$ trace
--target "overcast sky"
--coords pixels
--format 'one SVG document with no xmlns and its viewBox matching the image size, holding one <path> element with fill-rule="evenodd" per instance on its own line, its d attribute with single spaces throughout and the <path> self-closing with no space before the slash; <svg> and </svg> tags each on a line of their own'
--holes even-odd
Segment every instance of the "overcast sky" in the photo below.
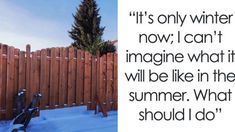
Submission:
<svg viewBox="0 0 235 132">
<path fill-rule="evenodd" d="M 0 43 L 8 44 L 8 45 L 25 50 L 25 44 L 31 44 L 32 50 L 36 50 L 44 48 L 53 47 L 57 47 L 68 46 L 72 41 L 68 34 L 68 30 L 70 30 L 74 20 L 72 14 L 76 12 L 76 8 L 80 4 L 81 0 L 0 0 Z M 105 40 L 112 40 L 117 39 L 117 0 L 97 0 L 98 7 L 100 8 L 100 12 L 99 12 L 102 17 L 101 26 L 106 26 L 103 38 Z"/>
</svg>

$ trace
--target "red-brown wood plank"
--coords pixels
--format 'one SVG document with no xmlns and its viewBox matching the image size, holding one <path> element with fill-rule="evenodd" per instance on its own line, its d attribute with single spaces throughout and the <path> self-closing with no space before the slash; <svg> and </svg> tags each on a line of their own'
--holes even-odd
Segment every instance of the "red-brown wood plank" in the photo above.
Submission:
<svg viewBox="0 0 235 132">
<path fill-rule="evenodd" d="M 91 67 L 91 73 L 92 71 L 91 76 L 91 82 L 92 80 L 91 85 L 92 85 L 91 88 L 91 102 L 92 102 L 91 106 L 91 110 L 95 110 L 96 108 L 96 97 L 97 93 L 96 95 L 97 91 L 97 60 L 96 56 L 92 56 Z"/>
<path fill-rule="evenodd" d="M 30 76 L 30 90 L 29 90 L 26 92 L 30 92 L 30 100 L 28 101 L 31 101 L 33 97 L 37 92 L 36 77 L 37 79 L 36 75 L 37 63 L 37 56 L 36 52 L 32 52 L 31 54 L 32 58 L 31 56 L 31 61 Z"/>
<path fill-rule="evenodd" d="M 114 101 L 113 110 L 117 110 L 118 108 L 118 104 L 117 106 L 118 100 L 118 65 L 117 67 L 118 63 L 118 56 L 115 52 L 114 57 L 114 71 L 113 69 L 114 75 L 114 82 L 113 80 L 114 85 L 113 100 Z"/>
<path fill-rule="evenodd" d="M 65 48 L 60 48 L 60 53 L 59 66 L 59 70 L 60 68 L 59 73 L 59 105 L 60 107 L 64 107 L 64 104 L 66 104 L 65 94 L 66 92 L 66 82 L 65 84 L 66 80 L 65 67 L 66 61 L 65 56 L 66 58 L 66 53 Z"/>
<path fill-rule="evenodd" d="M 7 111 L 6 115 L 6 119 L 11 119 L 13 116 L 13 112 L 14 96 L 14 92 L 13 94 L 14 90 L 14 48 L 12 47 L 8 47 L 7 54 L 7 75 L 6 88 L 7 86 L 6 93 L 6 111 Z"/>
<path fill-rule="evenodd" d="M 30 96 L 30 81 L 31 79 L 30 74 L 30 70 L 31 66 L 30 68 L 31 64 L 30 65 L 31 61 L 31 55 L 30 51 L 31 49 L 30 45 L 27 45 L 26 48 L 26 104 L 27 106 L 30 102 L 31 97 Z"/>
<path fill-rule="evenodd" d="M 100 74 L 101 76 L 100 71 L 100 55 L 99 52 L 96 56 L 97 61 L 96 62 L 96 69 L 97 67 L 96 74 L 96 86 L 95 93 L 96 91 L 95 96 L 95 100 L 94 104 L 95 102 L 95 108 L 96 106 L 95 111 L 97 111 L 97 105 L 103 106 L 101 101 L 99 97 L 100 97 L 100 90 L 99 92 L 100 86 Z"/>
<path fill-rule="evenodd" d="M 112 53 L 108 53 L 107 56 L 107 74 L 106 81 L 107 85 L 106 94 L 107 110 L 110 111 L 112 107 L 113 99 L 112 101 L 113 89 L 113 55 Z"/>
<path fill-rule="evenodd" d="M 91 54 L 87 52 L 85 52 L 85 66 L 84 81 L 84 102 L 87 106 L 88 110 L 90 109 L 91 105 Z"/>
<path fill-rule="evenodd" d="M 74 51 L 76 51 L 74 47 L 73 49 L 73 53 L 72 66 L 72 83 L 73 97 L 73 105 L 77 105 L 76 102 L 76 60 L 75 59 L 77 52 Z"/>
<path fill-rule="evenodd" d="M 46 87 L 45 95 L 43 95 L 44 97 L 42 98 L 45 98 L 46 104 L 45 108 L 46 106 L 46 108 L 50 108 L 50 70 L 51 64 L 49 58 L 49 54 L 47 49 L 45 49 L 46 55 L 46 70 L 45 68 L 46 72 L 45 71 L 46 76 L 45 74 L 46 80 L 46 85 L 45 83 Z"/>
<path fill-rule="evenodd" d="M 14 75 L 14 79 L 13 86 L 14 84 L 13 89 L 13 109 L 17 108 L 16 107 L 15 103 L 15 99 L 16 93 L 17 93 L 19 89 L 19 84 L 18 86 L 19 82 L 18 84 L 19 79 L 18 81 L 19 75 L 19 49 L 14 48 L 14 52 L 13 50 L 14 54 L 13 52 L 14 58 L 14 73 L 13 77 Z M 13 116 L 15 115 L 15 111 L 13 111 Z"/>
<path fill-rule="evenodd" d="M 34 71 L 35 69 L 34 74 L 34 84 L 35 90 L 33 94 L 34 95 L 40 93 L 40 60 L 37 58 L 40 57 L 40 52 L 39 50 L 34 53 L 35 55 L 33 56 L 33 60 L 35 64 L 34 65 Z M 40 113 L 38 111 L 35 115 L 35 116 L 39 116 Z M 37 103 L 37 107 L 39 107 L 40 103 L 40 101 L 38 105 Z"/>
<path fill-rule="evenodd" d="M 55 48 L 55 50 L 56 58 L 54 59 L 56 59 L 54 69 L 53 67 L 55 76 L 54 75 L 55 79 L 54 77 L 54 84 L 55 82 L 54 86 L 55 98 L 55 106 L 56 108 L 59 107 L 59 60 L 57 60 L 57 58 L 59 55 L 59 48 Z"/>
<path fill-rule="evenodd" d="M 26 59 L 25 55 L 26 55 L 24 51 L 21 51 L 19 55 L 19 89 L 25 89 L 26 87 Z"/>
<path fill-rule="evenodd" d="M 100 101 L 103 106 L 103 107 L 105 110 L 107 105 L 106 104 L 106 55 L 102 55 L 104 56 L 100 57 L 99 66 L 99 71 L 100 69 L 99 74 L 99 95 L 98 97 Z"/>
<path fill-rule="evenodd" d="M 64 94 L 65 98 L 65 102 L 64 106 L 68 106 L 68 67 L 69 61 L 68 60 L 69 48 L 65 48 L 64 55 L 65 53 L 65 61 L 64 66 L 65 80 L 64 78 L 65 83 L 64 81 L 65 85 L 64 84 L 65 87 L 65 93 Z"/>
<path fill-rule="evenodd" d="M 65 85 L 66 83 L 65 87 L 66 91 L 65 89 L 65 106 L 68 106 L 68 76 L 69 72 L 68 74 L 69 68 L 69 58 L 68 60 L 69 54 L 69 48 L 66 48 L 65 52 L 65 56 L 66 60 L 64 65 L 65 75 L 66 79 L 65 77 Z"/>
<path fill-rule="evenodd" d="M 3 81 L 2 83 L 3 73 L 2 75 L 3 66 L 2 51 L 2 45 L 0 42 L 0 111 L 4 110 L 3 109 L 2 103 L 3 89 L 3 84 L 2 86 Z M 4 118 L 2 113 L 0 113 L 0 120 Z"/>
<path fill-rule="evenodd" d="M 35 85 L 36 93 L 34 94 L 40 93 L 40 60 L 37 58 L 40 57 L 40 53 L 41 55 L 40 51 L 36 51 L 35 54 L 36 52 L 35 59 L 35 67 L 36 65 L 35 70 Z"/>
<path fill-rule="evenodd" d="M 77 65 L 76 84 L 77 82 L 76 87 L 77 85 L 76 91 L 77 101 L 76 101 L 78 105 L 83 105 L 84 103 L 84 79 L 85 63 L 85 52 L 80 50 L 78 50 L 77 53 Z"/>
<path fill-rule="evenodd" d="M 55 90 L 55 82 L 56 84 L 55 80 L 56 76 L 55 68 L 54 68 L 56 64 L 56 52 L 55 48 L 53 48 L 51 49 L 51 53 L 50 68 L 50 86 L 49 90 L 50 88 L 49 93 L 50 93 L 49 96 L 50 94 L 49 98 L 49 102 L 50 108 L 55 108 L 55 93 L 56 95 Z"/>
<path fill-rule="evenodd" d="M 104 59 L 103 63 L 104 67 L 103 65 L 103 71 L 102 75 L 103 81 L 102 79 L 103 83 L 103 87 L 102 88 L 104 93 L 103 94 L 103 102 L 107 108 L 107 98 L 106 100 L 107 96 L 106 93 L 107 95 L 107 55 L 103 55 L 103 61 Z"/>
<path fill-rule="evenodd" d="M 15 107 L 15 96 L 19 89 L 19 54 L 20 50 L 18 49 L 14 49 L 14 87 L 13 91 L 14 95 L 14 109 Z"/>
<path fill-rule="evenodd" d="M 45 108 L 48 102 L 48 88 L 47 90 L 48 86 L 47 80 L 48 78 L 46 72 L 47 72 L 46 68 L 47 70 L 47 54 L 45 49 L 43 49 L 42 51 L 41 49 L 40 64 L 40 92 L 42 95 L 43 96 L 40 102 L 40 108 Z"/>
<path fill-rule="evenodd" d="M 6 90 L 7 74 L 7 56 L 3 57 L 2 55 L 2 94 L 1 98 L 2 110 L 5 111 L 6 111 Z M 7 51 L 8 47 L 7 45 L 3 45 L 1 46 L 2 48 L 2 54 L 7 55 Z M 5 118 L 6 116 L 6 112 L 2 112 L 2 119 L 7 119 Z"/>
<path fill-rule="evenodd" d="M 103 98 L 101 97 L 105 96 L 102 94 L 104 93 L 103 90 L 103 74 L 102 76 L 103 70 L 103 60 L 104 62 L 103 57 L 100 57 L 98 66 L 99 70 L 98 72 L 99 76 L 98 74 L 99 78 L 98 76 L 99 80 L 98 83 L 99 81 L 98 85 L 99 84 L 97 91 L 98 93 L 97 100 L 98 102 L 98 98 L 101 102 L 102 105 L 103 103 Z"/>
<path fill-rule="evenodd" d="M 68 69 L 68 105 L 70 106 L 74 105 L 72 104 L 75 103 L 75 93 L 76 95 L 75 88 L 75 74 L 74 70 L 75 66 L 73 65 L 75 65 L 74 60 L 74 50 L 73 48 L 69 48 L 69 53 L 68 60 L 69 58 L 68 62 L 69 60 Z"/>
</svg>

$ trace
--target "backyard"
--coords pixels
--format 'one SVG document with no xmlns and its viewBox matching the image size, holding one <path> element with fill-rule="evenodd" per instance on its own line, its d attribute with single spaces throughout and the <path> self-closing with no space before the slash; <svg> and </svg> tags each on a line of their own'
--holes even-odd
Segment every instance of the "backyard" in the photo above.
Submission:
<svg viewBox="0 0 235 132">
<path fill-rule="evenodd" d="M 108 117 L 103 117 L 101 113 L 97 114 L 94 114 L 94 111 L 87 111 L 85 106 L 82 106 L 78 107 L 74 107 L 66 108 L 51 110 L 42 110 L 39 117 L 36 117 L 32 119 L 27 129 L 27 131 L 32 132 L 116 132 L 117 130 L 117 111 L 111 111 L 108 113 Z M 0 132 L 6 132 L 12 127 L 11 122 L 12 121 L 1 121 L 0 124 Z"/>
<path fill-rule="evenodd" d="M 0 132 L 13 132 L 17 131 L 38 132 L 42 131 L 51 132 L 113 132 L 117 131 L 117 124 L 118 96 L 117 91 L 118 85 L 117 64 L 118 60 L 117 47 L 117 1 L 102 2 L 94 0 L 79 0 L 69 1 L 63 0 L 59 2 L 55 0 L 49 2 L 41 1 L 28 2 L 30 1 L 0 1 L 0 14 L 5 22 L 0 22 L 0 58 Z M 112 12 L 106 14 L 107 10 Z M 101 113 L 95 114 L 98 110 Z"/>
</svg>

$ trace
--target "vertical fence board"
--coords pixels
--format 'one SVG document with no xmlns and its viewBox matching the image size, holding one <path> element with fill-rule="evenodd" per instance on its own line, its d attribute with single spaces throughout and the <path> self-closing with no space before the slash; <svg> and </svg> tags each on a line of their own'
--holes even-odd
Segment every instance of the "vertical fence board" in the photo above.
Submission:
<svg viewBox="0 0 235 132">
<path fill-rule="evenodd" d="M 19 88 L 21 89 L 25 89 L 26 87 L 26 83 L 25 85 L 26 79 L 26 68 L 25 70 L 26 64 L 25 66 L 26 62 L 25 52 L 21 51 L 19 57 Z"/>
<path fill-rule="evenodd" d="M 66 104 L 65 93 L 66 89 L 65 84 L 66 86 L 65 79 L 66 79 L 65 76 L 65 69 L 64 71 L 66 62 L 65 58 L 66 54 L 64 53 L 66 53 L 64 48 L 60 48 L 60 53 L 59 66 L 60 70 L 59 71 L 59 106 L 61 107 L 65 106 L 63 105 Z"/>
<path fill-rule="evenodd" d="M 26 48 L 26 56 L 27 56 L 26 60 L 27 58 L 26 63 L 26 70 L 27 68 L 26 73 L 26 104 L 29 104 L 31 96 L 30 98 L 30 68 L 31 54 L 30 55 L 31 50 L 30 52 L 31 48 L 30 45 L 27 45 Z"/>
<path fill-rule="evenodd" d="M 28 80 L 30 83 L 29 88 L 30 89 L 26 92 L 30 94 L 29 97 L 29 103 L 31 101 L 35 90 L 34 83 L 35 78 L 34 80 L 35 75 L 34 77 L 35 68 L 34 70 L 35 66 L 34 68 L 34 52 L 31 53 L 30 68 L 30 79 Z"/>
<path fill-rule="evenodd" d="M 108 111 L 111 110 L 112 105 L 113 101 L 112 99 L 113 87 L 113 55 L 112 53 L 108 53 L 107 56 L 107 64 L 106 62 L 107 66 L 107 73 L 106 71 L 107 75 L 106 80 L 107 86 L 106 95 L 107 109 Z"/>
<path fill-rule="evenodd" d="M 76 55 L 76 59 L 77 57 L 76 62 L 76 72 L 75 70 L 76 74 L 76 96 L 75 101 L 77 105 L 80 105 L 81 101 L 81 88 L 79 87 L 80 83 L 79 80 L 80 82 L 79 77 L 79 73 L 80 75 L 79 71 L 79 67 L 81 63 L 80 60 L 81 62 L 81 51 L 79 50 L 77 50 Z"/>
<path fill-rule="evenodd" d="M 19 81 L 18 83 L 19 79 L 19 54 L 20 50 L 18 49 L 14 49 L 16 48 L 12 47 L 14 50 L 14 87 L 13 92 L 14 96 L 13 94 L 14 100 L 13 105 L 15 109 L 15 96 L 17 92 L 19 89 Z"/>
<path fill-rule="evenodd" d="M 82 63 L 81 54 L 81 50 L 77 50 L 77 52 L 76 59 L 77 57 L 76 64 L 77 62 L 76 67 L 76 104 L 79 105 L 81 104 L 82 100 L 82 92 L 81 83 L 83 83 L 79 80 L 81 80 L 80 76 L 81 72 L 80 74 L 80 68 Z"/>
<path fill-rule="evenodd" d="M 14 98 L 13 94 L 14 96 L 13 90 L 14 92 L 14 48 L 12 47 L 8 47 L 7 54 L 7 81 L 6 88 L 7 86 L 6 93 L 6 100 L 7 98 L 6 107 L 6 111 L 7 111 L 6 115 L 6 119 L 11 119 L 13 115 L 13 103 L 14 99 L 12 98 Z"/>
<path fill-rule="evenodd" d="M 54 90 L 55 94 L 54 92 L 55 98 L 55 107 L 58 107 L 59 105 L 59 88 L 58 90 L 59 86 L 59 70 L 58 72 L 59 68 L 59 60 L 58 62 L 57 58 L 59 55 L 59 49 L 57 48 L 55 48 L 55 56 L 56 54 L 55 59 L 55 64 L 53 68 L 54 70 Z"/>
<path fill-rule="evenodd" d="M 73 47 L 72 61 L 72 94 L 73 92 L 72 97 L 73 97 L 72 100 L 73 98 L 72 102 L 73 104 L 71 105 L 76 105 L 76 62 L 75 64 L 76 57 L 75 59 L 76 54 L 75 50 Z"/>
<path fill-rule="evenodd" d="M 102 65 L 105 65 L 103 67 L 103 71 L 102 76 L 103 80 L 102 81 L 103 85 L 102 90 L 103 88 L 103 102 L 105 105 L 107 109 L 107 55 L 103 55 L 103 58 L 104 60 Z"/>
<path fill-rule="evenodd" d="M 95 110 L 97 111 L 96 107 L 97 109 L 97 105 L 99 105 L 99 103 L 101 103 L 102 106 L 102 103 L 101 102 L 97 102 L 100 101 L 100 53 L 98 53 L 96 57 L 97 58 L 96 65 L 97 65 L 96 68 L 97 68 L 96 73 L 96 84 L 95 93 L 96 91 L 95 96 L 95 106 L 96 104 L 95 108 L 96 106 Z"/>
<path fill-rule="evenodd" d="M 64 81 L 65 85 L 65 89 L 66 89 L 64 94 L 65 96 L 65 106 L 68 106 L 68 67 L 69 63 L 68 58 L 69 50 L 67 47 L 64 52 L 65 56 L 66 59 L 64 64 L 65 76 L 65 83 Z"/>
<path fill-rule="evenodd" d="M 92 84 L 91 89 L 91 102 L 92 102 L 91 106 L 91 110 L 95 110 L 96 106 L 95 102 L 96 100 L 95 101 L 96 97 L 96 91 L 97 93 L 96 89 L 97 81 L 96 83 L 97 79 L 97 75 L 96 77 L 97 71 L 97 60 L 96 56 L 92 56 L 91 67 L 91 73 L 92 71 L 91 76 L 91 86 Z"/>
<path fill-rule="evenodd" d="M 72 106 L 75 101 L 75 79 L 74 64 L 75 64 L 74 61 L 74 50 L 73 48 L 69 48 L 69 53 L 68 60 L 69 58 L 68 71 L 68 105 L 71 106 Z"/>
<path fill-rule="evenodd" d="M 41 54 L 40 51 L 37 51 L 35 54 L 35 65 L 34 63 L 35 67 L 35 89 L 36 89 L 34 94 L 41 92 L 40 91 L 40 60 L 38 58 L 40 55 Z"/>
<path fill-rule="evenodd" d="M 65 58 L 63 68 L 64 66 L 64 71 L 65 75 L 64 82 L 65 91 L 64 96 L 64 106 L 68 106 L 68 62 L 69 64 L 68 59 L 69 49 L 67 48 L 65 48 L 64 52 Z"/>
<path fill-rule="evenodd" d="M 47 79 L 48 77 L 46 75 L 47 69 L 46 71 L 47 67 L 47 54 L 45 49 L 43 49 L 42 51 L 41 49 L 40 63 L 40 67 L 41 65 L 40 70 L 40 93 L 44 96 L 46 96 L 42 98 L 40 102 L 40 108 L 45 108 L 46 104 L 47 106 L 47 102 L 48 102 L 46 97 L 48 96 L 47 87 Z"/>
<path fill-rule="evenodd" d="M 4 45 L 0 46 L 2 47 L 2 55 L 3 53 L 2 58 L 2 95 L 1 97 L 2 109 L 4 112 L 2 114 L 2 118 L 5 119 L 7 118 L 5 118 L 6 116 L 6 101 L 7 103 L 6 98 L 6 93 L 7 95 L 6 90 L 7 74 L 7 52 L 8 46 Z M 3 56 L 4 54 L 4 58 Z"/>
<path fill-rule="evenodd" d="M 46 104 L 45 108 L 46 106 L 46 108 L 50 108 L 50 69 L 51 65 L 50 61 L 51 63 L 49 56 L 48 50 L 46 49 L 45 48 L 46 60 L 46 73 L 45 71 L 46 76 L 45 74 L 46 80 L 46 92 L 45 90 L 46 94 L 47 95 L 41 95 L 45 97 L 42 98 L 45 98 Z"/>
<path fill-rule="evenodd" d="M 104 88 L 103 83 L 103 61 L 104 61 L 103 57 L 100 57 L 99 62 L 99 74 L 98 72 L 99 76 L 99 85 L 97 90 L 98 94 L 98 95 L 97 99 L 98 97 L 97 101 L 99 98 L 101 102 L 103 105 L 103 100 L 104 94 L 103 96 L 104 91 L 103 93 L 103 86 Z"/>
<path fill-rule="evenodd" d="M 79 96 L 77 98 L 78 101 L 77 104 L 79 105 L 83 105 L 84 103 L 84 72 L 85 68 L 84 70 L 85 66 L 84 67 L 85 63 L 85 59 L 84 61 L 85 56 L 84 51 L 78 50 L 77 55 L 77 81 L 76 79 L 77 86 L 76 84 L 77 88 L 76 87 L 77 91 L 76 90 L 77 94 L 75 95 Z"/>
<path fill-rule="evenodd" d="M 37 64 L 37 56 L 36 52 L 32 52 L 31 62 L 30 77 L 30 81 L 29 79 L 30 83 L 30 101 L 32 100 L 33 96 L 33 95 L 37 93 L 37 76 L 36 78 L 37 74 L 36 76 Z"/>
<path fill-rule="evenodd" d="M 3 74 L 2 72 L 3 68 L 2 53 L 2 44 L 0 44 L 0 119 L 4 118 L 3 117 L 3 115 L 1 111 L 3 110 L 2 102 L 3 88 L 2 82 Z"/>
<path fill-rule="evenodd" d="M 16 94 L 14 93 L 17 93 L 19 85 L 18 87 L 19 82 L 18 84 L 19 79 L 18 81 L 19 77 L 19 49 L 15 49 L 16 48 L 12 47 L 14 49 L 13 54 L 14 58 L 14 67 L 13 71 L 14 69 L 13 74 L 14 78 L 13 76 L 14 80 L 13 85 L 13 109 L 17 108 L 16 107 L 16 105 L 15 101 L 16 97 L 15 98 Z M 13 115 L 15 115 L 15 111 L 13 111 Z"/>
<path fill-rule="evenodd" d="M 114 85 L 113 100 L 114 101 L 113 110 L 117 110 L 118 106 L 117 104 L 118 100 L 117 101 L 118 97 L 118 66 L 117 68 L 118 63 L 117 54 L 114 54 L 114 71 L 113 69 L 114 76 L 114 80 L 113 81 Z"/>
<path fill-rule="evenodd" d="M 84 102 L 87 106 L 88 109 L 91 109 L 91 55 L 87 52 L 85 52 L 85 68 L 84 72 L 85 70 L 84 77 Z"/>
<path fill-rule="evenodd" d="M 68 80 L 67 87 L 68 85 L 67 91 L 68 89 L 67 104 L 70 106 L 72 106 L 73 100 L 72 102 L 73 98 L 72 100 L 72 93 L 73 95 L 72 90 L 72 83 L 71 85 L 72 80 L 71 75 L 72 77 L 72 51 L 73 53 L 72 48 L 69 48 L 68 55 Z"/>
<path fill-rule="evenodd" d="M 55 80 L 56 76 L 55 78 L 56 75 L 55 68 L 54 68 L 56 64 L 56 53 L 55 48 L 52 48 L 51 51 L 51 56 L 50 63 L 51 61 L 50 68 L 50 88 L 49 92 L 50 96 L 49 101 L 50 108 L 55 108 Z"/>
<path fill-rule="evenodd" d="M 100 62 L 99 66 L 100 64 L 99 68 L 100 66 L 99 77 L 99 91 L 98 89 L 99 93 L 99 97 L 98 95 L 100 101 L 104 108 L 106 108 L 107 104 L 106 106 L 106 100 L 105 102 L 106 96 L 106 55 L 103 55 L 100 59 L 99 63 Z"/>
<path fill-rule="evenodd" d="M 38 58 L 40 55 L 41 54 L 40 51 L 36 51 L 33 59 L 34 63 L 34 68 L 35 66 L 34 70 L 35 68 L 34 77 L 34 84 L 35 90 L 33 94 L 34 95 L 38 93 L 40 93 L 40 60 Z M 39 116 L 40 113 L 38 112 L 36 112 L 35 116 Z M 40 101 L 39 104 L 40 106 Z"/>
</svg>

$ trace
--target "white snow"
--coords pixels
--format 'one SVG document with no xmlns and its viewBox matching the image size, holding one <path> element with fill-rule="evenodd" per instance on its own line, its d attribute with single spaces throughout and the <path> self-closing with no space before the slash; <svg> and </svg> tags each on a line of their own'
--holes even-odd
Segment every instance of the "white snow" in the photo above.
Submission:
<svg viewBox="0 0 235 132">
<path fill-rule="evenodd" d="M 27 128 L 27 132 L 117 132 L 117 111 L 112 111 L 108 113 L 108 117 L 103 117 L 101 113 L 95 115 L 93 111 L 87 111 L 85 106 L 75 107 L 50 110 L 41 110 L 40 112 L 40 116 L 32 119 L 28 127 Z M 10 125 L 10 121 L 0 121 L 0 132 L 5 132 L 9 129 Z"/>
</svg>

